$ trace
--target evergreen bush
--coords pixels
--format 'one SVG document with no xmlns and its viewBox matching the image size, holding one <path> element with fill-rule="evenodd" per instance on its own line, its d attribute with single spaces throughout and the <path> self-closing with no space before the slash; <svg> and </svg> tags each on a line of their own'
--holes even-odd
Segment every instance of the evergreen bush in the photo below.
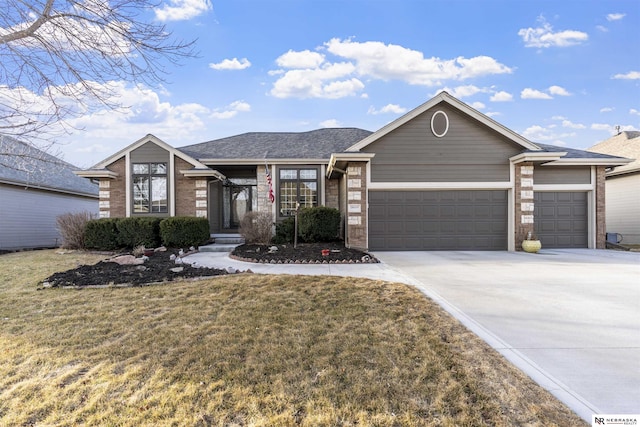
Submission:
<svg viewBox="0 0 640 427">
<path fill-rule="evenodd" d="M 288 217 L 280 222 L 276 223 L 276 230 L 275 235 L 272 240 L 274 244 L 294 243 L 295 219 L 292 217 Z"/>
<path fill-rule="evenodd" d="M 100 219 L 95 219 L 87 222 L 84 231 L 84 239 L 85 247 L 89 249 L 103 250 L 107 251 L 114 250 L 119 248 L 117 223 L 121 219 L 117 218 L 104 218 Z"/>
<path fill-rule="evenodd" d="M 160 235 L 163 244 L 170 247 L 183 247 L 198 246 L 207 242 L 210 238 L 209 222 L 207 218 L 189 217 L 172 217 L 161 220 L 160 224 Z"/>
<path fill-rule="evenodd" d="M 337 209 L 323 206 L 307 208 L 301 209 L 298 220 L 298 229 L 299 235 L 305 242 L 330 242 L 339 239 L 340 221 L 340 213 Z"/>
<path fill-rule="evenodd" d="M 134 248 L 138 246 L 143 246 L 147 248 L 154 248 L 160 245 L 160 223 L 163 218 L 153 217 L 129 217 L 127 218 L 122 218 L 117 222 L 118 238 L 119 245 L 129 248 Z"/>
</svg>

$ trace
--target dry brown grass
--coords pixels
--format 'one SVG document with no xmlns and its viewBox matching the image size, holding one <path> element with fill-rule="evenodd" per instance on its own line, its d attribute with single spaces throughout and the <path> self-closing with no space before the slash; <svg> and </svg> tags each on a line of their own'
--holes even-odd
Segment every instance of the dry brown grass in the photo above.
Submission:
<svg viewBox="0 0 640 427">
<path fill-rule="evenodd" d="M 0 255 L 0 425 L 217 426 L 244 425 L 265 426 L 376 426 L 579 425 L 583 422 L 416 290 L 404 285 L 349 278 L 241 275 L 139 288 L 122 288 L 36 291 L 37 282 L 53 272 L 74 267 L 77 262 L 95 262 L 99 257 L 78 253 L 59 255 L 54 250 Z"/>
</svg>

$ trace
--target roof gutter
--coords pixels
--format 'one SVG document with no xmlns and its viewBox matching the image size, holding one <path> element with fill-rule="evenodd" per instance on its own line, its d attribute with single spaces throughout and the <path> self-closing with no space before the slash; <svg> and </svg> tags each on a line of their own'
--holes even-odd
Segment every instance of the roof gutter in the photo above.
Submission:
<svg viewBox="0 0 640 427">
<path fill-rule="evenodd" d="M 342 165 L 343 162 L 346 166 L 346 163 L 350 162 L 359 161 L 369 162 L 375 155 L 375 153 L 347 152 L 349 153 L 333 153 L 330 158 L 328 168 L 327 166 L 326 178 L 332 178 L 336 173 L 341 175 L 346 173 L 346 171 Z M 341 167 L 338 167 L 339 162 Z"/>
<path fill-rule="evenodd" d="M 72 171 L 76 175 L 85 178 L 100 178 L 115 179 L 120 175 L 118 173 L 105 169 L 90 169 L 88 170 L 84 170 Z"/>
<path fill-rule="evenodd" d="M 566 152 L 524 152 L 510 158 L 511 163 L 516 164 L 524 162 L 551 162 L 556 161 L 560 159 L 568 153 Z"/>
</svg>

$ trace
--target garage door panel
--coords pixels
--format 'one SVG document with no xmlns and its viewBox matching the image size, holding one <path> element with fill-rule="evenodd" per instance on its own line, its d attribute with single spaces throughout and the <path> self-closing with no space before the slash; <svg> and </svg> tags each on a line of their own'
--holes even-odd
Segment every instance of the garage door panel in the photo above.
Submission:
<svg viewBox="0 0 640 427">
<path fill-rule="evenodd" d="M 588 247 L 588 225 L 587 192 L 535 192 L 534 197 L 534 215 L 536 223 L 535 231 L 542 243 L 542 248 L 583 248 Z"/>
<path fill-rule="evenodd" d="M 452 191 L 370 191 L 370 211 L 376 214 L 369 217 L 369 247 L 374 250 L 507 250 L 507 192 L 502 190 L 491 191 L 479 190 L 454 190 Z M 418 221 L 415 215 L 419 206 L 421 216 Z M 386 209 L 380 209 L 380 205 L 385 205 Z M 385 217 L 380 216 L 381 211 L 385 213 Z"/>
</svg>

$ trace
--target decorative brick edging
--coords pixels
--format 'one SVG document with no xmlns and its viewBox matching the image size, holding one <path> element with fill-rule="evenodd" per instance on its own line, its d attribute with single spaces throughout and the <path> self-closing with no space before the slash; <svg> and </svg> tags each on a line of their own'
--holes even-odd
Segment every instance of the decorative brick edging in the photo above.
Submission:
<svg viewBox="0 0 640 427">
<path fill-rule="evenodd" d="M 380 261 L 374 257 L 369 255 L 365 255 L 359 260 L 324 260 L 322 261 L 318 260 L 314 261 L 308 260 L 272 260 L 268 261 L 241 257 L 230 254 L 229 258 L 239 261 L 246 262 L 264 264 L 334 264 L 366 264 L 379 263 Z"/>
</svg>

